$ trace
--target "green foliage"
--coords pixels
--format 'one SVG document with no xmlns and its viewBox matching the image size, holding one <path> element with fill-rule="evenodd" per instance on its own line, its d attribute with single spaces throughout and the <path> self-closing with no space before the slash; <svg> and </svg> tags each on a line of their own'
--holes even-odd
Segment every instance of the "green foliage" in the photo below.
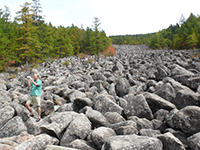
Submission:
<svg viewBox="0 0 200 150">
<path fill-rule="evenodd" d="M 67 61 L 62 64 L 66 66 L 70 65 L 70 63 L 67 59 Z"/>
<path fill-rule="evenodd" d="M 54 26 L 50 23 L 45 23 L 45 19 L 41 16 L 42 8 L 39 0 L 32 0 L 32 4 L 28 3 L 23 4 L 21 10 L 17 12 L 17 15 L 13 21 L 10 20 L 10 13 L 9 9 L 5 5 L 5 9 L 0 9 L 0 71 L 5 69 L 9 66 L 18 67 L 18 66 L 30 63 L 32 67 L 33 66 L 43 61 L 70 56 L 77 55 L 81 53 L 88 54 L 97 54 L 97 48 L 100 52 L 106 50 L 108 46 L 112 44 L 111 39 L 107 37 L 105 31 L 99 31 L 99 27 L 97 27 L 97 30 L 87 27 L 87 29 L 79 28 L 73 25 L 73 23 L 71 27 L 65 27 L 61 26 L 57 27 Z"/>
<path fill-rule="evenodd" d="M 111 39 L 113 44 L 128 44 L 132 45 L 145 44 L 149 46 L 150 48 L 155 49 L 195 49 L 200 48 L 200 16 L 197 17 L 191 13 L 191 14 L 187 20 L 186 21 L 184 17 L 182 14 L 180 20 L 180 24 L 172 25 L 171 25 L 166 29 L 164 29 L 158 32 L 150 34 L 133 35 L 117 36 L 110 36 Z"/>
<path fill-rule="evenodd" d="M 90 63 L 95 62 L 97 61 L 94 59 L 89 59 L 91 60 L 88 60 L 88 63 L 92 64 Z"/>
</svg>

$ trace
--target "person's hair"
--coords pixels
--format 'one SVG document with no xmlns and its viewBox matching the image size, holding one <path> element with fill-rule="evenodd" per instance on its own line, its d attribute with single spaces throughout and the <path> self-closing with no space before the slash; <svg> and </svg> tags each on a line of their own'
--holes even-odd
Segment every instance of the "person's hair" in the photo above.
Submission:
<svg viewBox="0 0 200 150">
<path fill-rule="evenodd" d="M 39 78 L 39 74 L 37 73 L 34 74 Z"/>
</svg>

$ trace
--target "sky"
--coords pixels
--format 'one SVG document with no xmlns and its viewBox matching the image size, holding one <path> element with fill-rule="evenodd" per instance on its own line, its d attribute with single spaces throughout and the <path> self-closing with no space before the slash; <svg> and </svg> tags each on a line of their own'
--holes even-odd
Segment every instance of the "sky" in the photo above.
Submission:
<svg viewBox="0 0 200 150">
<path fill-rule="evenodd" d="M 101 30 L 104 30 L 108 36 L 115 35 L 122 35 L 143 34 L 157 32 L 163 29 L 166 29 L 170 24 L 174 25 L 179 22 L 182 13 L 186 20 L 192 12 L 196 17 L 200 12 L 200 0 L 136 0 L 40 0 L 42 7 L 43 15 L 45 15 L 45 20 L 47 23 L 51 22 L 55 27 L 60 25 L 65 27 L 70 26 L 73 24 L 80 28 L 82 23 L 84 30 L 87 26 L 91 28 L 95 17 L 99 18 L 101 23 Z M 12 19 L 16 16 L 16 12 L 21 9 L 20 5 L 24 4 L 26 2 L 33 2 L 30 0 L 0 0 L 0 8 L 9 7 L 11 14 Z"/>
</svg>

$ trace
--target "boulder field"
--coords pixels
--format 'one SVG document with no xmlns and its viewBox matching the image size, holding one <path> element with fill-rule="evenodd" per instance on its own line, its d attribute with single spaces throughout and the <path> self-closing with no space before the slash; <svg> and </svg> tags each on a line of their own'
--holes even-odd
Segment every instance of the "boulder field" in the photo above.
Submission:
<svg viewBox="0 0 200 150">
<path fill-rule="evenodd" d="M 47 61 L 39 65 L 39 67 L 26 72 L 22 71 L 16 74 L 15 78 L 10 78 L 7 73 L 0 73 L 0 149 L 13 150 L 200 150 L 200 58 L 190 56 L 200 52 L 199 50 L 152 50 L 144 45 L 114 45 L 116 49 L 116 55 L 107 57 L 87 56 L 81 59 L 77 56 L 69 57 L 58 59 L 53 62 Z M 27 85 L 27 76 L 32 74 L 38 72 L 43 83 L 41 101 L 42 119 L 36 123 L 37 112 L 35 106 L 31 106 L 36 118 L 28 118 L 29 112 L 26 108 L 25 105 L 31 89 Z M 65 65 L 65 61 L 69 61 L 69 65 Z"/>
</svg>

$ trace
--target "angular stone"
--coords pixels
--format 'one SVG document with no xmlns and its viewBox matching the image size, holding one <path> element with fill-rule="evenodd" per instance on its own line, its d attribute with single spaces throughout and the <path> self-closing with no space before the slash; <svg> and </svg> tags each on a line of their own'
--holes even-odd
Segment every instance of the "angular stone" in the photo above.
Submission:
<svg viewBox="0 0 200 150">
<path fill-rule="evenodd" d="M 15 117 L 10 120 L 5 124 L 1 127 L 0 138 L 5 137 L 10 137 L 15 135 L 19 135 L 22 131 L 27 131 L 27 128 L 24 123 L 22 119 L 20 118 L 22 117 L 17 116 Z"/>
<path fill-rule="evenodd" d="M 146 99 L 147 102 L 151 109 L 153 113 L 153 114 L 160 109 L 171 110 L 175 108 L 176 108 L 176 106 L 168 101 L 155 94 L 150 93 L 146 92 L 143 94 Z"/>
<path fill-rule="evenodd" d="M 152 119 L 153 117 L 153 115 L 151 109 L 149 107 L 148 103 L 146 101 L 145 97 L 142 95 L 139 95 L 132 97 L 132 99 L 131 99 L 129 104 L 126 104 L 128 105 L 124 108 L 124 112 L 126 116 L 126 117 L 135 116 L 142 118 Z"/>
<path fill-rule="evenodd" d="M 120 114 L 122 114 L 122 112 L 123 108 L 122 108 L 110 99 L 108 96 L 104 95 L 97 95 L 99 96 L 95 97 L 94 102 L 94 109 L 101 112 L 103 114 L 105 114 L 107 112 L 116 112 Z"/>
<path fill-rule="evenodd" d="M 175 150 L 173 149 L 182 150 L 186 150 L 182 142 L 172 134 L 168 132 L 169 133 L 166 133 L 162 135 L 162 134 L 157 136 L 157 138 L 161 140 L 163 144 L 163 150 Z"/>
<path fill-rule="evenodd" d="M 104 115 L 111 124 L 118 123 L 126 120 L 121 116 L 121 115 L 116 112 L 106 112 Z"/>
<path fill-rule="evenodd" d="M 130 150 L 134 149 L 141 150 L 161 150 L 163 149 L 162 142 L 156 138 L 150 137 L 141 136 L 133 135 L 124 135 L 122 136 L 116 136 L 108 137 L 105 142 L 101 150 L 120 150 L 125 149 Z"/>
<path fill-rule="evenodd" d="M 57 145 L 59 143 L 58 139 L 57 139 L 46 134 L 41 134 L 37 136 L 36 136 L 33 138 L 22 143 L 15 147 L 15 150 L 39 150 L 46 149 L 44 148 L 48 145 L 53 145 L 53 144 Z"/>
<path fill-rule="evenodd" d="M 76 116 L 76 117 L 70 124 L 66 130 L 64 134 L 61 139 L 60 144 L 62 146 L 66 146 L 70 143 L 76 139 L 85 139 L 89 133 L 91 129 L 91 123 L 87 117 L 83 114 L 80 114 Z"/>
<path fill-rule="evenodd" d="M 200 148 L 200 132 L 197 133 L 187 138 L 188 144 L 188 148 L 192 149 L 193 150 L 199 150 Z"/>
<path fill-rule="evenodd" d="M 102 149 L 101 148 L 105 141 L 105 139 L 111 136 L 115 136 L 116 134 L 114 130 L 110 128 L 104 127 L 100 127 L 95 129 L 89 134 L 88 138 L 98 149 Z"/>
<path fill-rule="evenodd" d="M 5 106 L 4 107 L 0 109 L 0 128 L 7 122 L 12 118 L 14 117 L 15 111 L 11 106 L 7 105 Z"/>
</svg>

